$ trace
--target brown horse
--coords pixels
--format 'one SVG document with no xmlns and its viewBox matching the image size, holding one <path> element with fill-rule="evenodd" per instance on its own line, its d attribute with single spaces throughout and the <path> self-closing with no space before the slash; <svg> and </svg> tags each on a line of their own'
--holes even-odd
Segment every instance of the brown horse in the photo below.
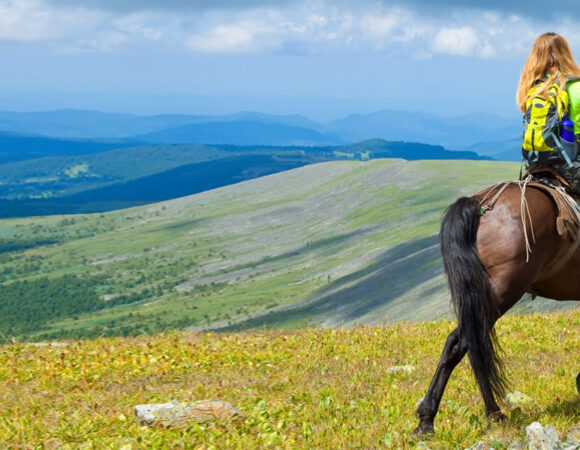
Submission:
<svg viewBox="0 0 580 450">
<path fill-rule="evenodd" d="M 497 420 L 505 419 L 495 398 L 504 398 L 506 385 L 501 362 L 497 352 L 494 323 L 505 313 L 527 292 L 556 300 L 580 300 L 580 251 L 568 234 L 562 235 L 556 220 L 558 209 L 557 204 L 549 194 L 533 184 L 527 185 L 522 193 L 522 183 L 508 183 L 500 193 L 498 185 L 491 187 L 471 197 L 462 197 L 449 207 L 443 218 L 440 235 L 442 256 L 454 307 L 458 320 L 458 327 L 448 336 L 437 368 L 428 390 L 417 411 L 420 421 L 415 434 L 426 434 L 434 432 L 433 423 L 446 385 L 453 370 L 467 352 L 484 402 L 486 415 Z M 486 206 L 493 189 L 499 194 L 491 208 Z M 576 380 L 580 392 L 580 373 Z"/>
</svg>

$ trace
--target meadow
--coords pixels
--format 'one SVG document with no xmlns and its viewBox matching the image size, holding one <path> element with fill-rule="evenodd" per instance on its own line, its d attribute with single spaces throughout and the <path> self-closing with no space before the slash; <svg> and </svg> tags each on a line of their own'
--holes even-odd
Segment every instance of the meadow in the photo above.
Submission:
<svg viewBox="0 0 580 450">
<path fill-rule="evenodd" d="M 436 435 L 419 439 L 411 434 L 417 423 L 414 413 L 417 401 L 425 394 L 445 339 L 454 326 L 452 321 L 441 320 L 417 324 L 406 323 L 326 329 L 311 327 L 294 331 L 264 331 L 233 333 L 164 332 L 160 335 L 37 344 L 7 344 L 0 347 L 0 448 L 90 449 L 213 448 L 419 448 L 444 449 L 465 448 L 482 439 L 491 448 L 504 448 L 525 438 L 524 427 L 534 421 L 554 425 L 561 437 L 580 422 L 580 397 L 573 382 L 579 368 L 580 310 L 564 313 L 513 315 L 501 318 L 497 326 L 512 389 L 530 397 L 530 402 L 503 407 L 510 420 L 504 424 L 486 422 L 482 403 L 466 359 L 459 365 L 450 380 L 435 422 Z M 133 406 L 146 403 L 185 402 L 204 399 L 230 401 L 246 415 L 231 421 L 201 424 L 191 423 L 183 429 L 149 428 L 135 424 Z M 412 365 L 413 371 L 389 371 L 390 366 Z"/>
</svg>

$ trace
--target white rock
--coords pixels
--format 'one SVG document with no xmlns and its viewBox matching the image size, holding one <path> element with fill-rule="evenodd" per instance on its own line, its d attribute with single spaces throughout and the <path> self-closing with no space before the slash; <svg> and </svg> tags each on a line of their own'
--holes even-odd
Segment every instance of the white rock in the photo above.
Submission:
<svg viewBox="0 0 580 450">
<path fill-rule="evenodd" d="M 166 403 L 164 404 L 147 404 L 139 405 L 135 406 L 134 411 L 135 416 L 139 419 L 142 425 L 149 425 L 155 422 L 158 416 L 160 411 L 166 411 L 176 407 L 173 403 Z"/>
<path fill-rule="evenodd" d="M 517 391 L 506 394 L 505 401 L 508 405 L 513 406 L 526 405 L 532 403 L 533 399 L 530 397 L 520 392 Z"/>
<path fill-rule="evenodd" d="M 243 413 L 237 408 L 228 402 L 213 400 L 206 400 L 190 403 L 179 403 L 147 404 L 135 406 L 134 411 L 136 421 L 141 425 L 151 426 L 178 427 L 183 427 L 192 421 L 199 423 L 203 423 L 218 420 L 225 420 L 233 418 L 237 416 L 243 417 Z"/>
<path fill-rule="evenodd" d="M 544 428 L 539 422 L 534 422 L 526 428 L 526 433 L 528 437 L 529 450 L 559 450 L 562 448 L 556 432 L 553 426 L 549 425 Z"/>
</svg>

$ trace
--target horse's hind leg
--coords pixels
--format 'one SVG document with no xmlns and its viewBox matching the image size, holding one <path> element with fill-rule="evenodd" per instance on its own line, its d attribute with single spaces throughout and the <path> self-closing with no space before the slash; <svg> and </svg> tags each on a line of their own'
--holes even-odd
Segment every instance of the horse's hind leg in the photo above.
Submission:
<svg viewBox="0 0 580 450">
<path fill-rule="evenodd" d="M 420 420 L 418 427 L 414 430 L 414 434 L 418 435 L 423 434 L 429 434 L 434 432 L 434 419 L 438 411 L 439 407 L 445 388 L 452 373 L 455 368 L 463 358 L 467 352 L 467 345 L 459 336 L 459 331 L 457 328 L 447 336 L 445 345 L 436 370 L 427 392 L 416 412 Z M 502 420 L 506 417 L 501 413 L 500 408 L 495 399 L 492 393 L 488 395 L 483 395 L 486 415 L 495 420 Z M 577 379 L 580 392 L 580 373 Z"/>
<path fill-rule="evenodd" d="M 579 373 L 576 378 L 576 384 L 578 392 L 580 393 L 580 373 Z"/>
<path fill-rule="evenodd" d="M 434 432 L 433 422 L 438 410 L 443 393 L 450 376 L 454 369 L 466 354 L 467 350 L 467 346 L 459 336 L 459 332 L 457 327 L 447 338 L 438 366 L 425 396 L 417 410 L 417 414 L 420 420 L 419 426 L 415 429 L 414 434 L 429 434 Z"/>
</svg>

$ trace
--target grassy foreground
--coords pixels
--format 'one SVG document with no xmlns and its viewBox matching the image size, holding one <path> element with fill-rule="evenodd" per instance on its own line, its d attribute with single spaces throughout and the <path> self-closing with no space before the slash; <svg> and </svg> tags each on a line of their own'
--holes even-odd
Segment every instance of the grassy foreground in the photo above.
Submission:
<svg viewBox="0 0 580 450">
<path fill-rule="evenodd" d="M 453 329 L 453 322 L 439 321 L 427 323 L 333 329 L 314 329 L 228 334 L 170 332 L 159 336 L 127 338 L 105 338 L 89 341 L 70 342 L 67 346 L 9 345 L 0 346 L 0 447 L 21 448 L 370 448 L 413 448 L 421 443 L 410 435 L 417 422 L 414 416 L 415 403 L 424 395 L 433 373 L 446 335 Z M 437 434 L 424 442 L 430 448 L 465 448 L 481 439 L 498 449 L 525 438 L 524 426 L 534 421 L 554 424 L 560 436 L 580 420 L 580 399 L 573 380 L 580 369 L 578 364 L 580 344 L 580 310 L 565 313 L 504 317 L 498 325 L 498 335 L 503 347 L 512 389 L 524 393 L 534 399 L 526 406 L 504 408 L 511 421 L 504 425 L 489 424 L 484 420 L 482 403 L 466 360 L 459 365 L 449 382 L 435 426 Z M 195 424 L 184 430 L 154 429 L 138 426 L 133 422 L 132 409 L 136 404 L 215 399 L 233 402 L 247 416 L 237 421 L 200 426 Z M 413 365 L 415 372 L 387 372 L 394 365 Z"/>
</svg>

